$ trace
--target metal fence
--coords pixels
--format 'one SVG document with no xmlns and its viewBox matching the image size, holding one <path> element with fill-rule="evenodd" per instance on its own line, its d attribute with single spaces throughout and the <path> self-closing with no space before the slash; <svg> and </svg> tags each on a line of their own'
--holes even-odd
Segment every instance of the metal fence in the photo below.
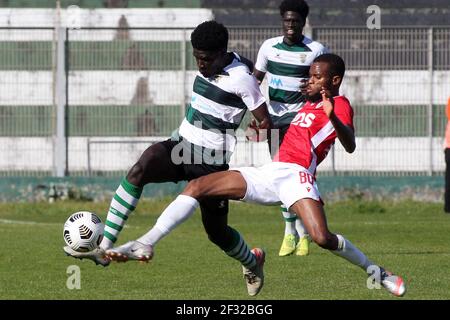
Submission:
<svg viewBox="0 0 450 320">
<path fill-rule="evenodd" d="M 150 143 L 169 136 L 180 124 L 189 99 L 196 68 L 189 39 L 192 30 L 143 28 L 137 29 L 51 29 L 1 28 L 0 33 L 0 175 L 108 175 L 123 174 L 134 162 Z M 450 94 L 450 28 L 384 28 L 377 30 L 362 28 L 312 28 L 312 37 L 343 57 L 348 68 L 341 91 L 349 98 L 355 111 L 355 124 L 357 136 L 357 152 L 348 156 L 338 142 L 330 155 L 318 169 L 323 174 L 418 175 L 441 174 L 445 168 L 442 145 L 446 121 L 444 106 Z M 252 28 L 230 28 L 229 48 L 255 61 L 259 47 L 265 39 L 280 35 L 280 28 Z M 248 143 L 241 136 L 231 165 L 258 165 L 270 161 L 265 143 Z"/>
</svg>

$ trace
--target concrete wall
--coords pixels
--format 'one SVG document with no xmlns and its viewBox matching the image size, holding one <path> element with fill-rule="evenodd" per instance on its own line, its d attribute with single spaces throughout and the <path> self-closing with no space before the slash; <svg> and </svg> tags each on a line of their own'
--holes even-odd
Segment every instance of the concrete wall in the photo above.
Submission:
<svg viewBox="0 0 450 320">
<path fill-rule="evenodd" d="M 208 9 L 181 9 L 176 8 L 170 9 L 76 9 L 72 10 L 62 9 L 58 17 L 58 11 L 54 9 L 0 9 L 0 27 L 53 27 L 61 25 L 67 27 L 109 27 L 119 27 L 120 19 L 124 16 L 129 27 L 182 28 L 191 28 L 206 20 L 211 20 L 213 17 L 212 11 Z"/>
<path fill-rule="evenodd" d="M 365 26 L 368 17 L 367 8 L 372 5 L 378 5 L 381 11 L 381 23 L 385 26 L 421 26 L 450 25 L 450 8 L 448 0 L 397 0 L 393 1 L 377 0 L 307 0 L 310 8 L 309 21 L 312 26 Z M 254 25 L 279 26 L 281 22 L 278 8 L 280 1 L 270 0 L 202 0 L 202 7 L 212 8 L 217 20 L 229 25 Z"/>
<path fill-rule="evenodd" d="M 0 9 L 0 27 L 53 27 L 57 26 L 88 27 L 116 27 L 120 26 L 167 28 L 187 28 L 186 33 L 158 33 L 139 30 L 130 32 L 130 40 L 161 41 L 186 41 L 189 37 L 189 31 L 199 23 L 214 17 L 209 9 L 103 9 L 91 10 L 83 9 L 72 12 L 63 9 L 59 17 L 54 9 Z M 140 79 L 146 79 L 149 99 L 156 105 L 180 105 L 188 101 L 195 72 L 169 71 L 71 71 L 69 75 L 69 105 L 130 105 Z M 352 155 L 345 155 L 341 147 L 337 145 L 334 168 L 338 170 L 367 171 L 427 171 L 431 168 L 441 171 L 444 165 L 441 153 L 442 138 L 389 138 L 358 138 L 358 150 Z M 428 71 L 348 71 L 341 92 L 348 96 L 353 104 L 378 105 L 427 105 L 430 101 Z M 13 71 L 0 71 L 0 105 L 8 106 L 53 105 L 53 75 L 51 71 Z M 50 138 L 2 137 L 0 141 L 2 148 L 0 159 L 0 170 L 51 170 L 54 140 Z M 147 144 L 143 143 L 121 144 L 95 145 L 91 155 L 91 170 L 125 170 L 135 161 Z M 231 165 L 263 164 L 269 160 L 265 144 L 252 144 L 240 143 Z M 87 170 L 87 138 L 74 137 L 69 139 L 69 170 Z M 0 30 L 0 41 L 53 41 L 53 32 Z M 433 85 L 432 102 L 436 104 L 444 104 L 448 96 L 449 72 L 435 70 L 432 81 Z M 105 30 L 94 35 L 75 29 L 71 34 L 71 40 L 90 41 L 111 41 L 117 34 L 117 30 Z M 322 170 L 330 171 L 333 167 L 330 156 L 322 165 Z M 111 137 L 107 139 L 121 141 L 121 137 Z M 431 158 L 428 151 L 431 145 L 433 152 Z M 121 154 L 120 159 L 115 156 Z"/>
<path fill-rule="evenodd" d="M 430 168 L 430 155 L 428 151 L 431 142 L 433 150 L 431 164 L 433 171 L 444 171 L 445 167 L 442 138 L 433 138 L 430 143 L 429 138 L 387 138 L 365 137 L 356 139 L 357 149 L 353 154 L 347 154 L 337 141 L 334 157 L 334 169 L 341 171 L 387 172 L 392 171 L 400 172 L 417 171 L 426 173 Z M 76 171 L 88 171 L 88 138 L 98 142 L 91 145 L 90 162 L 91 171 L 126 171 L 133 165 L 140 155 L 150 144 L 150 138 L 133 138 L 133 143 L 129 143 L 130 138 L 116 137 L 74 137 L 69 139 L 69 170 Z M 53 144 L 52 138 L 21 137 L 20 138 L 0 137 L 0 144 L 3 150 L 0 159 L 0 171 L 8 170 L 35 171 L 40 170 L 51 171 L 53 158 L 52 156 Z M 266 143 L 247 143 L 242 139 L 238 144 L 231 162 L 231 166 L 261 165 L 270 161 Z M 331 152 L 326 159 L 319 167 L 319 171 L 333 171 L 333 156 Z"/>
<path fill-rule="evenodd" d="M 195 71 L 187 71 L 185 81 L 183 83 L 184 75 L 182 71 L 72 71 L 69 75 L 69 104 L 78 105 L 125 105 L 131 102 L 139 80 L 143 78 L 147 79 L 148 85 L 148 93 L 154 104 L 161 105 L 169 105 L 180 104 L 185 94 L 189 96 L 195 76 Z M 353 104 L 376 105 L 425 105 L 429 103 L 428 83 L 429 75 L 428 71 L 348 71 L 341 89 L 341 93 L 347 96 Z M 45 71 L 0 71 L 0 105 L 52 105 L 52 73 Z M 446 71 L 434 71 L 433 76 L 433 104 L 445 104 L 449 94 L 450 73 Z"/>
</svg>

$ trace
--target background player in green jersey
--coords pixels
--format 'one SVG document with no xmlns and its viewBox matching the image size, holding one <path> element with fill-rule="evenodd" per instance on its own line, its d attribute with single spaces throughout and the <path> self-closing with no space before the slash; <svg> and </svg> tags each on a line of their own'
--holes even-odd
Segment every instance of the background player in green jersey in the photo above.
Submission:
<svg viewBox="0 0 450 320">
<path fill-rule="evenodd" d="M 303 30 L 309 11 L 309 5 L 304 0 L 284 0 L 279 7 L 282 20 L 283 35 L 266 40 L 260 48 L 255 66 L 254 74 L 261 83 L 266 76 L 269 96 L 268 110 L 275 130 L 268 137 L 269 148 L 272 158 L 276 153 L 292 120 L 306 101 L 301 91 L 303 85 L 308 78 L 309 67 L 316 57 L 328 51 L 323 45 L 303 35 Z M 283 205 L 282 212 L 285 222 L 285 233 L 279 255 L 286 256 L 294 253 L 301 256 L 309 254 L 309 239 L 302 222 L 295 214 L 289 212 Z"/>
</svg>

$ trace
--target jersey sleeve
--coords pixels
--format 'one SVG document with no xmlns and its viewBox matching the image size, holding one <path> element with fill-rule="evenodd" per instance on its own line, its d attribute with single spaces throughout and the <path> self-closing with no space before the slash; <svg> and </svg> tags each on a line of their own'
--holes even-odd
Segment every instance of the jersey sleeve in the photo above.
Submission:
<svg viewBox="0 0 450 320">
<path fill-rule="evenodd" d="M 331 50 L 323 45 L 322 44 L 320 48 L 317 56 L 327 53 L 331 53 Z"/>
<path fill-rule="evenodd" d="M 315 54 L 314 58 L 316 58 L 323 54 L 330 53 L 332 52 L 328 48 L 321 44 L 320 44 L 315 48 L 314 52 Z"/>
<path fill-rule="evenodd" d="M 259 85 L 255 77 L 251 74 L 247 73 L 243 73 L 237 80 L 236 84 L 237 92 L 238 96 L 240 96 L 247 107 L 250 111 L 254 110 L 264 103 L 265 103 L 265 99 L 259 87 Z"/>
<path fill-rule="evenodd" d="M 266 54 L 268 44 L 267 40 L 266 40 L 259 49 L 256 62 L 254 67 L 255 69 L 265 73 L 266 71 L 267 73 L 267 62 L 268 64 L 267 52 Z"/>
<path fill-rule="evenodd" d="M 340 98 L 335 100 L 335 106 L 334 110 L 335 114 L 343 124 L 349 126 L 354 130 L 354 124 L 353 122 L 354 112 L 349 102 L 346 98 Z"/>
</svg>

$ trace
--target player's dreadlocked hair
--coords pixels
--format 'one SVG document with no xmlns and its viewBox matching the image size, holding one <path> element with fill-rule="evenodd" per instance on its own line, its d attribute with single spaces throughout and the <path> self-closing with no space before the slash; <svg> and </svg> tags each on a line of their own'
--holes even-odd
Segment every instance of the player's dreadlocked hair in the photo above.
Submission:
<svg viewBox="0 0 450 320">
<path fill-rule="evenodd" d="M 345 64 L 342 58 L 339 56 L 335 54 L 330 53 L 326 53 L 319 56 L 314 59 L 313 63 L 318 62 L 323 62 L 328 64 L 329 66 L 329 70 L 331 74 L 331 77 L 336 75 L 341 77 L 342 79 L 345 73 Z"/>
<path fill-rule="evenodd" d="M 191 43 L 193 47 L 198 50 L 209 51 L 216 51 L 224 49 L 227 50 L 228 40 L 228 32 L 226 28 L 221 24 L 215 21 L 206 21 L 197 26 L 191 35 Z"/>
<path fill-rule="evenodd" d="M 303 0 L 284 0 L 280 5 L 279 7 L 280 11 L 280 15 L 283 16 L 285 12 L 290 11 L 296 12 L 300 14 L 305 21 L 307 17 L 309 12 L 309 7 L 307 3 Z"/>
</svg>

